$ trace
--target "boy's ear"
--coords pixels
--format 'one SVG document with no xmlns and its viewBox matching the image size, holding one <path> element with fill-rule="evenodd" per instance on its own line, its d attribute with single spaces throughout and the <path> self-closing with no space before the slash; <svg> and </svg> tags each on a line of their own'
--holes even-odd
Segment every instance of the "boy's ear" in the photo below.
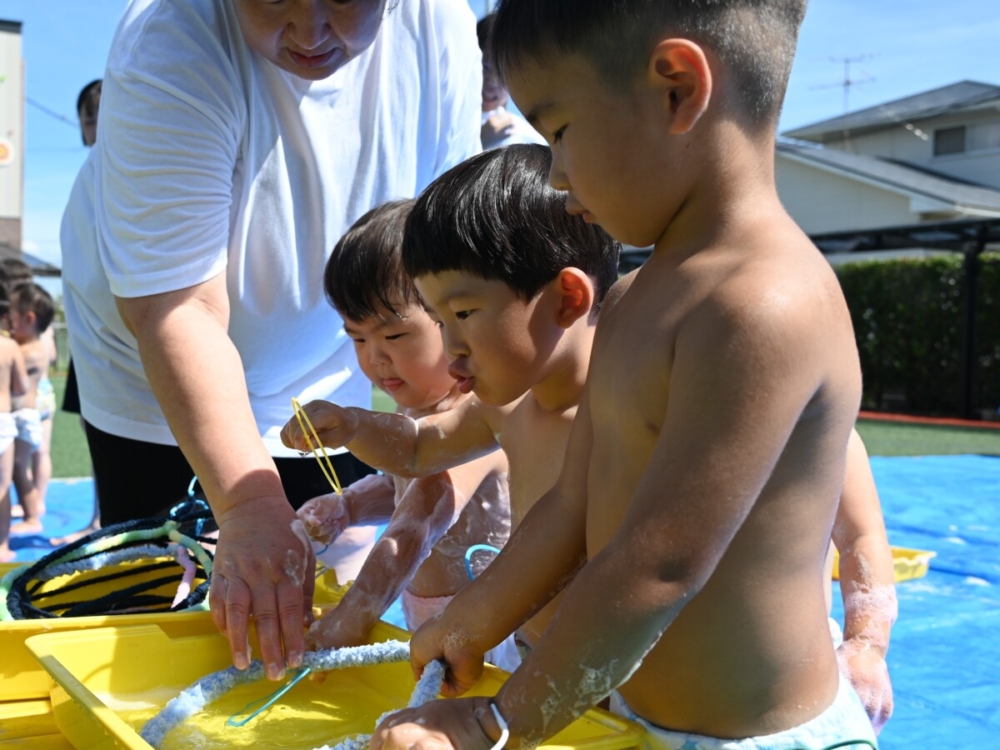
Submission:
<svg viewBox="0 0 1000 750">
<path fill-rule="evenodd" d="M 680 135 L 689 132 L 707 110 L 713 93 L 713 78 L 707 57 L 703 48 L 691 40 L 679 38 L 662 40 L 655 48 L 650 57 L 647 72 L 650 82 L 662 93 L 664 106 L 670 114 L 669 133 Z"/>
<path fill-rule="evenodd" d="M 570 267 L 562 269 L 554 282 L 559 297 L 558 324 L 564 328 L 568 328 L 581 318 L 588 316 L 592 310 L 595 297 L 593 282 L 588 275 L 579 269 Z"/>
</svg>

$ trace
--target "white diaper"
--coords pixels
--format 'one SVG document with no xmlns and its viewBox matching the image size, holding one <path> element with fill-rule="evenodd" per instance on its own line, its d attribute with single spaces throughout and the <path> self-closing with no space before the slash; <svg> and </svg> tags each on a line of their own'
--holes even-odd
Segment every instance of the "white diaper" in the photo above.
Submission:
<svg viewBox="0 0 1000 750">
<path fill-rule="evenodd" d="M 16 426 L 16 438 L 30 446 L 32 452 L 37 451 L 42 444 L 43 434 L 40 412 L 35 408 L 22 408 L 13 412 L 13 416 Z"/>
<path fill-rule="evenodd" d="M 4 454 L 10 447 L 17 436 L 18 432 L 14 417 L 10 412 L 2 412 L 0 415 L 0 455 Z"/>
</svg>

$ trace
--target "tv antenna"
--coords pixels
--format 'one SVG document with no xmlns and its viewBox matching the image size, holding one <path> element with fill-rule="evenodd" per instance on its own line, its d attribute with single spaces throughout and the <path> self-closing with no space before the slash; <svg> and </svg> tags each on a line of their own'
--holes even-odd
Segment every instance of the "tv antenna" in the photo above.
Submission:
<svg viewBox="0 0 1000 750">
<path fill-rule="evenodd" d="M 842 82 L 811 87 L 815 90 L 834 88 L 843 88 L 843 95 L 844 115 L 848 114 L 850 110 L 850 93 L 852 88 L 870 83 L 877 79 L 861 70 L 862 77 L 856 78 L 852 76 L 851 68 L 852 64 L 859 63 L 875 57 L 877 55 L 869 53 L 853 56 L 840 57 L 832 56 L 827 59 L 832 62 L 844 65 L 844 73 Z"/>
</svg>

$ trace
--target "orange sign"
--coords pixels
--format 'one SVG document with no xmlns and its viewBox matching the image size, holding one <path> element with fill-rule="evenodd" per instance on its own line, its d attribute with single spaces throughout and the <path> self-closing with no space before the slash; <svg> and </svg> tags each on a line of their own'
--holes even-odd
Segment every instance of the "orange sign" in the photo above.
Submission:
<svg viewBox="0 0 1000 750">
<path fill-rule="evenodd" d="M 11 143 L 4 139 L 0 138 L 0 166 L 6 166 L 13 162 L 14 158 L 14 149 Z"/>
</svg>

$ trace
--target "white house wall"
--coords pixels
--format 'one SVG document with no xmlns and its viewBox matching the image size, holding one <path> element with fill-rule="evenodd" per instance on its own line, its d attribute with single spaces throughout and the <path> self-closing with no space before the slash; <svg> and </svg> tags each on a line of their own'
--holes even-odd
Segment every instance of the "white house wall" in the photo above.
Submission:
<svg viewBox="0 0 1000 750">
<path fill-rule="evenodd" d="M 902 122 L 897 127 L 827 144 L 827 148 L 833 148 L 858 154 L 905 162 L 932 170 L 962 180 L 1000 189 L 1000 149 L 995 149 L 936 157 L 933 153 L 934 131 L 938 129 L 1000 121 L 1000 113 L 995 110 L 987 110 L 980 112 L 969 112 L 921 120 L 912 123 L 914 130 L 908 130 Z M 926 140 L 915 133 L 916 129 L 927 136 Z"/>
<path fill-rule="evenodd" d="M 778 192 L 784 206 L 795 221 L 809 234 L 857 230 L 918 223 L 922 217 L 910 211 L 910 198 L 791 160 L 779 153 L 776 160 L 776 176 Z"/>
</svg>

